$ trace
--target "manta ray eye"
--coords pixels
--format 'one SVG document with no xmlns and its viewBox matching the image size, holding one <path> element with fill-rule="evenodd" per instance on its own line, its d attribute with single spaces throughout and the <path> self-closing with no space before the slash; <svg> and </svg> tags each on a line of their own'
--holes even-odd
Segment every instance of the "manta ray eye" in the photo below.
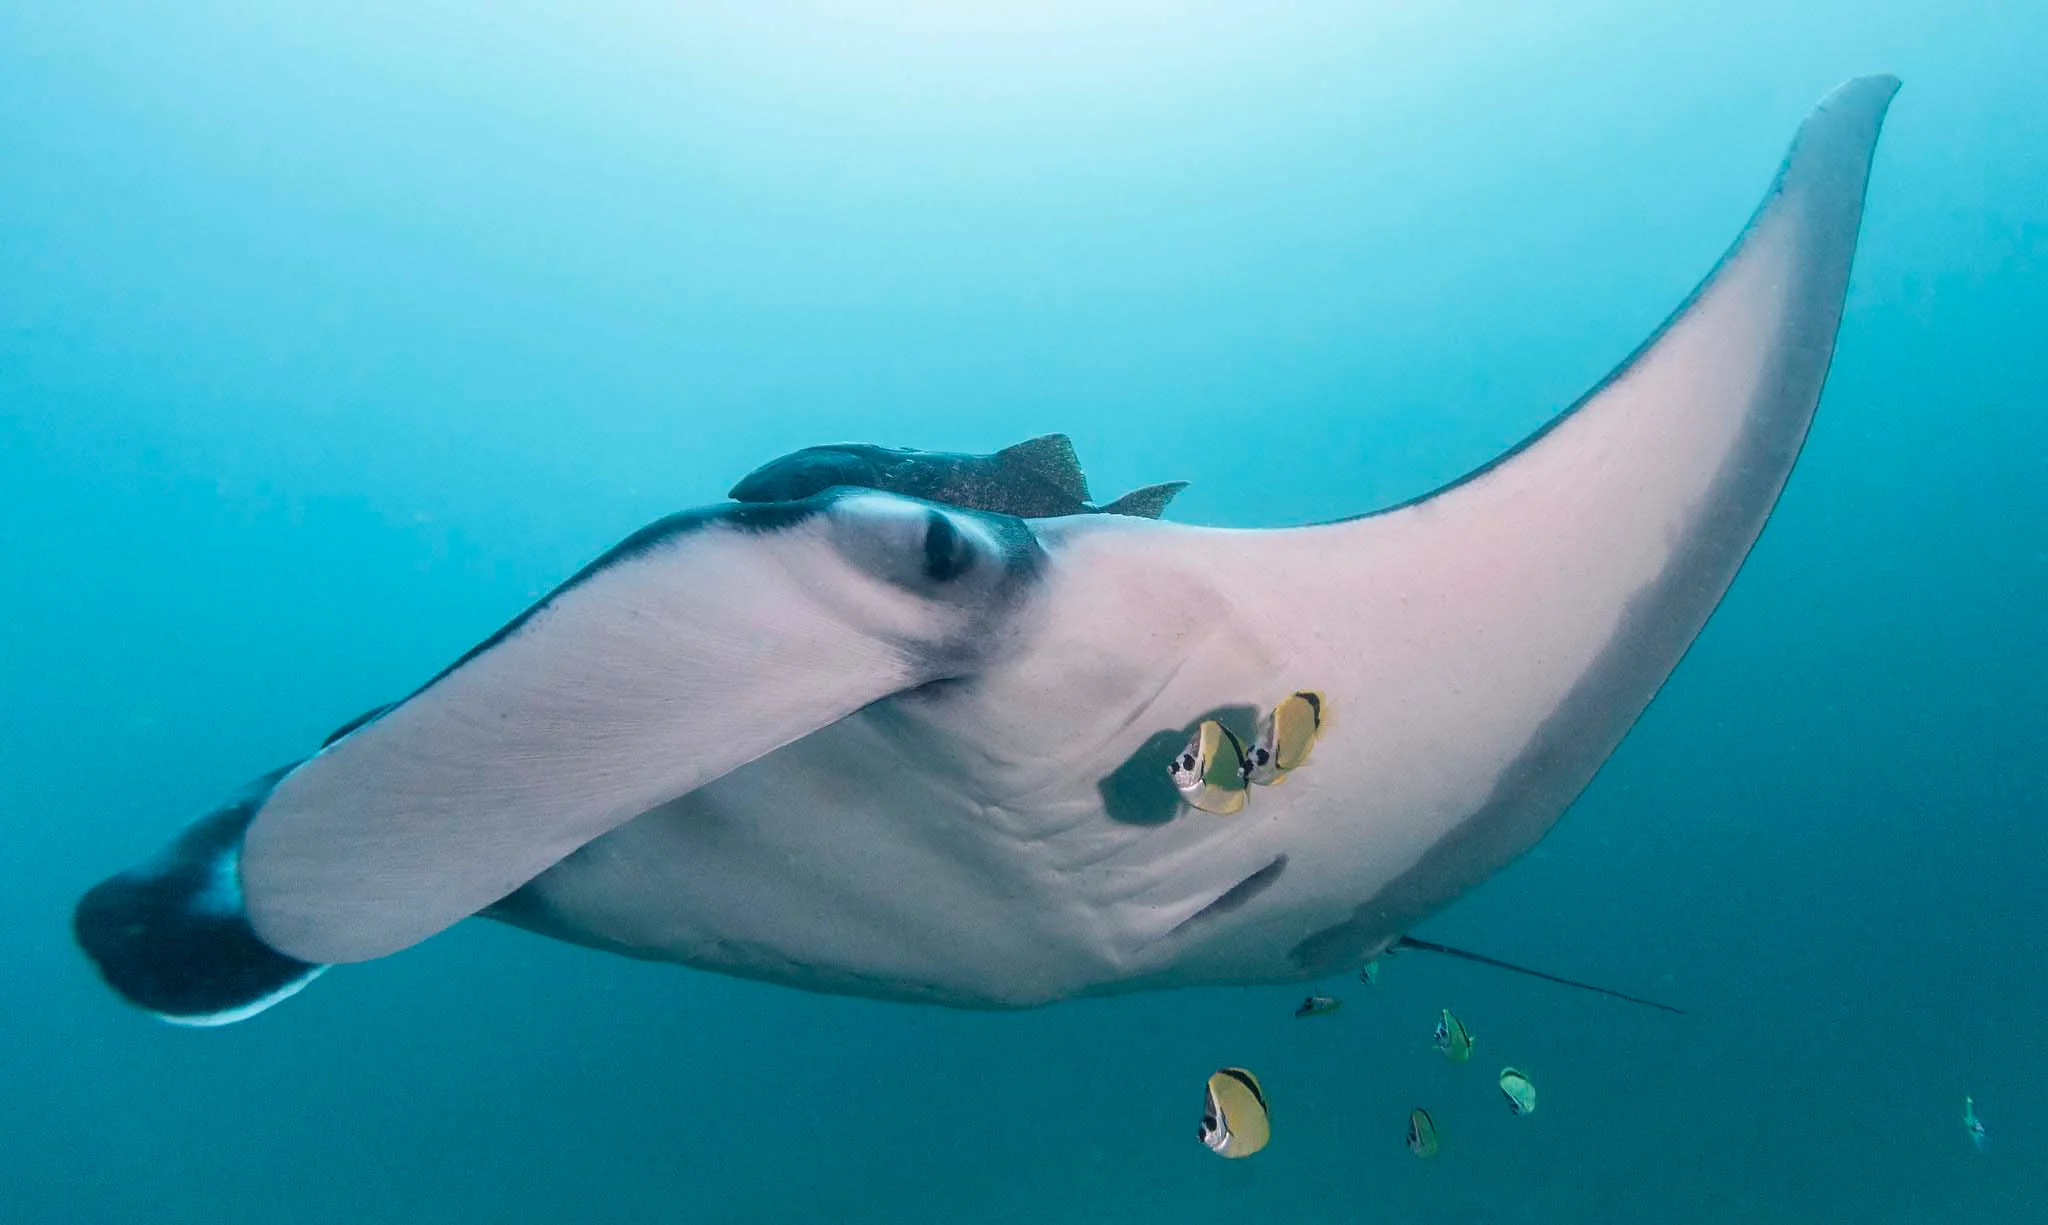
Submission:
<svg viewBox="0 0 2048 1225">
<path fill-rule="evenodd" d="M 999 595 L 1011 547 L 979 516 L 885 493 L 857 493 L 837 498 L 826 511 L 834 543 L 844 557 L 866 573 L 927 598 L 957 604 Z M 1026 532 L 1019 531 L 1025 544 L 1036 547 Z"/>
<path fill-rule="evenodd" d="M 973 567 L 976 552 L 972 544 L 948 516 L 934 509 L 927 517 L 924 545 L 924 573 L 931 580 L 946 582 L 957 578 Z"/>
</svg>

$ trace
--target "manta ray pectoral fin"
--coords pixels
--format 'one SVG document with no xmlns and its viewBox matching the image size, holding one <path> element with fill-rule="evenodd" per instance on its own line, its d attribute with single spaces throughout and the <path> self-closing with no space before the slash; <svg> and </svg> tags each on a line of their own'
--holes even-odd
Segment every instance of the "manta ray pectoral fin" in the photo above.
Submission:
<svg viewBox="0 0 2048 1225">
<path fill-rule="evenodd" d="M 241 877 L 252 927 L 266 944 L 309 963 L 362 961 L 403 948 L 493 903 L 582 845 L 640 814 L 894 692 L 967 673 L 999 642 L 1003 613 L 1024 591 L 1040 554 L 1022 521 L 940 507 L 884 493 L 839 491 L 801 502 L 725 507 L 669 517 L 628 538 L 418 691 L 286 774 L 256 813 L 242 846 Z"/>
<path fill-rule="evenodd" d="M 1685 1011 L 1670 1005 L 1577 980 L 1562 977 L 1462 949 L 1410 937 L 1402 937 L 1393 944 L 1393 949 L 1429 952 L 1486 966 L 1623 1001 L 1685 1016 Z"/>
<path fill-rule="evenodd" d="M 188 827 L 154 858 L 97 884 L 83 896 L 73 912 L 73 935 L 108 985 L 128 1001 L 178 1025 L 212 1026 L 244 1019 L 296 993 L 325 968 L 281 954 L 258 938 L 248 922 L 237 878 L 237 860 L 243 834 L 254 813 L 284 770 L 260 778 L 232 801 Z"/>
<path fill-rule="evenodd" d="M 1452 484 L 1403 505 L 1342 521 L 1282 530 L 1228 531 L 1093 515 L 1048 521 L 1039 534 L 1059 561 L 1060 607 L 1092 596 L 1103 608 L 1171 606 L 1177 585 L 1214 578 L 1207 623 L 1235 641 L 1235 654 L 1179 670 L 1168 721 L 1221 703 L 1271 700 L 1273 689 L 1310 680 L 1345 711 L 1315 751 L 1316 785 L 1276 795 L 1270 850 L 1291 856 L 1288 880 L 1268 898 L 1357 898 L 1340 918 L 1303 936 L 1285 956 L 1303 974 L 1335 971 L 1406 931 L 1532 846 L 1586 786 L 1672 672 L 1722 598 L 1766 522 L 1801 450 L 1833 356 L 1876 141 L 1897 80 L 1870 76 L 1836 89 L 1804 123 L 1760 208 L 1709 276 L 1651 338 L 1595 388 L 1515 448 Z M 1240 670 L 1259 657 L 1286 661 L 1264 680 Z M 1305 815 L 1291 824 L 1279 801 Z"/>
<path fill-rule="evenodd" d="M 1717 267 L 1662 327 L 1601 384 L 1518 447 L 1447 488 L 1392 510 L 1299 533 L 1335 558 L 1348 549 L 1352 562 L 1330 567 L 1374 672 L 1347 693 L 1349 734 L 1386 737 L 1413 810 L 1463 811 L 1459 825 L 1368 909 L 1406 926 L 1531 846 L 1587 784 L 1682 658 L 1726 591 L 1766 523 L 1801 451 L 1832 362 L 1877 138 L 1898 80 L 1874 75 L 1838 87 L 1802 125 L 1762 204 Z"/>
</svg>

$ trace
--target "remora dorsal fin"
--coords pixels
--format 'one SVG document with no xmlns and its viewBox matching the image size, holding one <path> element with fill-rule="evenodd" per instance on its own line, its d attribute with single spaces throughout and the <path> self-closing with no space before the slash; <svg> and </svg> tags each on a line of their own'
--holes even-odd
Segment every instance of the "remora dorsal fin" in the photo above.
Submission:
<svg viewBox="0 0 2048 1225">
<path fill-rule="evenodd" d="M 1132 491 L 1100 508 L 1100 513 L 1157 519 L 1176 495 L 1189 485 L 1187 481 L 1172 481 L 1145 487 Z"/>
<path fill-rule="evenodd" d="M 1432 952 L 1536 978 L 1556 984 L 1588 991 L 1612 998 L 1680 1015 L 1687 1015 L 1684 1010 L 1662 1003 L 1591 984 L 1554 975 L 1465 950 L 1404 936 L 1395 943 L 1394 949 Z"/>
<path fill-rule="evenodd" d="M 1089 501 L 1087 482 L 1070 438 L 1064 434 L 1054 433 L 1031 439 L 1000 450 L 993 457 L 1004 470 L 1041 481 L 1078 503 Z"/>
</svg>

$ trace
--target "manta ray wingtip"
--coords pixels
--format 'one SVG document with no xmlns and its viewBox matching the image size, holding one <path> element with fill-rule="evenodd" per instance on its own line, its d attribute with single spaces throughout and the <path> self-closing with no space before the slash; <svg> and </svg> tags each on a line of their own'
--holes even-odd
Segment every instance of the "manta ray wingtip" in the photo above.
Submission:
<svg viewBox="0 0 2048 1225">
<path fill-rule="evenodd" d="M 258 780 L 239 797 L 189 826 L 152 859 L 100 882 L 81 897 L 73 912 L 73 936 L 107 985 L 127 1001 L 177 1026 L 213 1027 L 244 1020 L 297 993 L 328 967 L 288 956 L 269 946 L 253 931 L 243 905 L 238 872 L 242 833 L 281 771 Z"/>
</svg>

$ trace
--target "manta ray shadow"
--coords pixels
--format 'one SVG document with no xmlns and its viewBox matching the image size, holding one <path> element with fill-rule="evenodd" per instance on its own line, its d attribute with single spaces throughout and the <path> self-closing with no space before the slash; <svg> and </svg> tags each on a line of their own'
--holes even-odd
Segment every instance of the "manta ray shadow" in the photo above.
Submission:
<svg viewBox="0 0 2048 1225">
<path fill-rule="evenodd" d="M 1164 729 L 1152 735 L 1120 766 L 1097 783 L 1106 812 L 1114 820 L 1127 824 L 1157 826 L 1172 820 L 1185 806 L 1168 773 L 1169 765 L 1204 720 L 1216 720 L 1247 745 L 1253 742 L 1258 710 L 1249 704 L 1217 707 L 1196 717 L 1178 729 Z"/>
</svg>

